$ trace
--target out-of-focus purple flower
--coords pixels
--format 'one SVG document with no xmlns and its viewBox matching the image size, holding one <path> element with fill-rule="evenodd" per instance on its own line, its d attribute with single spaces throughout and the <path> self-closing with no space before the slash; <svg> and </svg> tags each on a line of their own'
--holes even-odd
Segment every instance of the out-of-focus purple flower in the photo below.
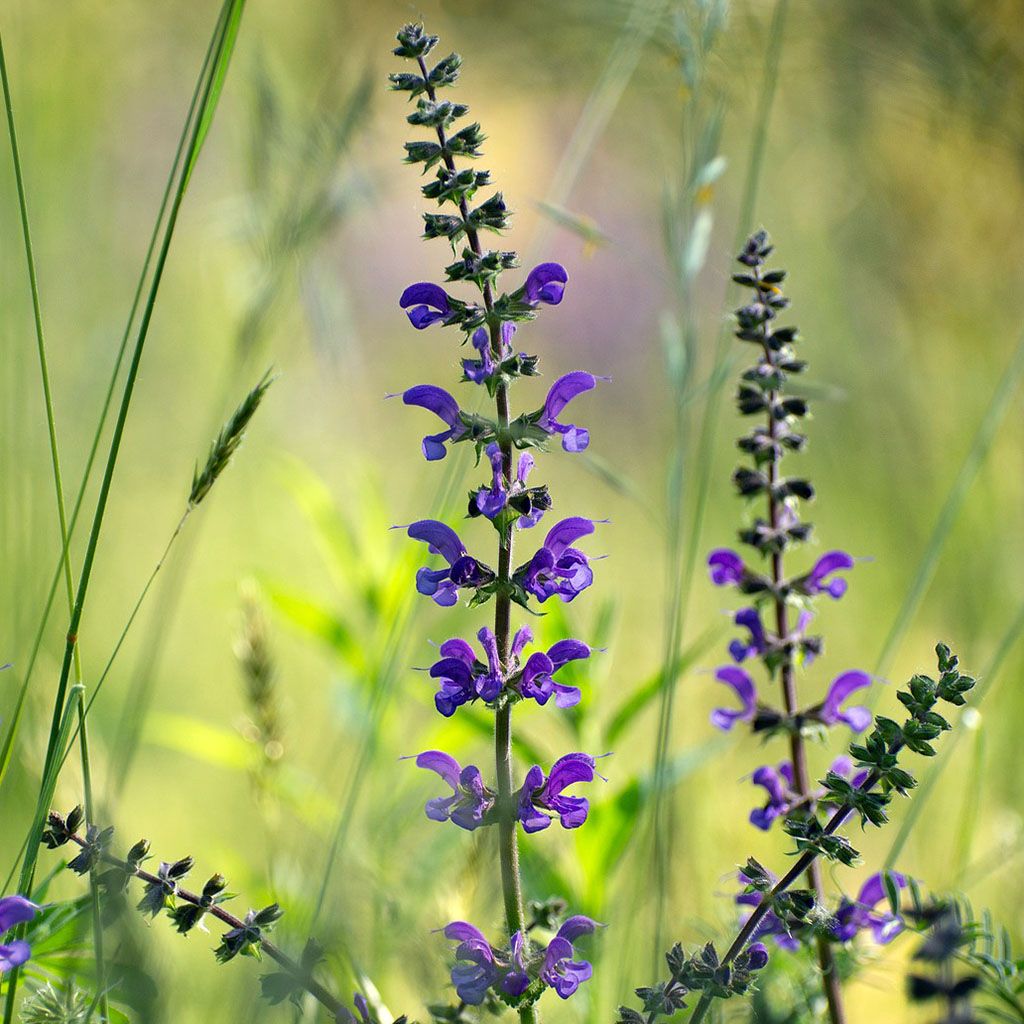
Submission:
<svg viewBox="0 0 1024 1024">
<path fill-rule="evenodd" d="M 400 298 L 400 306 L 405 309 L 412 325 L 419 330 L 423 329 L 436 322 L 444 322 L 452 313 L 453 309 L 450 298 L 440 286 L 425 281 L 408 286 Z"/>
<path fill-rule="evenodd" d="M 757 971 L 763 969 L 769 963 L 769 956 L 767 948 L 762 942 L 754 942 L 746 947 L 745 952 L 747 956 L 747 965 L 748 969 Z"/>
<path fill-rule="evenodd" d="M 581 983 L 592 978 L 592 967 L 589 962 L 582 960 L 576 961 L 572 959 L 575 955 L 574 943 L 580 936 L 590 934 L 598 927 L 597 923 L 582 915 L 575 915 L 564 922 L 548 946 L 540 973 L 540 979 L 563 999 L 568 999 L 577 989 Z"/>
<path fill-rule="evenodd" d="M 494 373 L 498 367 L 492 351 L 490 333 L 486 327 L 480 327 L 471 335 L 471 344 L 480 354 L 479 359 L 462 359 L 462 366 L 466 379 L 475 383 L 485 383 Z M 516 325 L 511 322 L 503 322 L 500 329 L 501 345 L 500 359 L 507 358 L 511 353 L 511 341 L 516 331 Z"/>
<path fill-rule="evenodd" d="M 708 566 L 712 583 L 717 586 L 737 585 L 743 578 L 746 570 L 743 562 L 739 555 L 730 549 L 723 549 L 712 550 L 708 558 Z"/>
<path fill-rule="evenodd" d="M 762 807 L 753 809 L 748 817 L 752 825 L 767 832 L 771 825 L 777 818 L 785 816 L 792 808 L 795 801 L 800 798 L 793 792 L 793 771 L 791 762 L 781 762 L 777 769 L 771 766 L 760 766 L 751 777 L 754 784 L 764 787 L 768 795 L 767 803 Z"/>
<path fill-rule="evenodd" d="M 567 272 L 560 264 L 553 262 L 538 264 L 530 271 L 522 290 L 522 298 L 525 303 L 535 306 L 540 303 L 556 305 L 562 301 L 565 285 L 568 280 Z"/>
<path fill-rule="evenodd" d="M 794 936 L 784 922 L 770 909 L 761 920 L 754 932 L 754 938 L 759 940 L 770 936 L 780 949 L 791 952 L 800 948 L 799 940 Z M 735 902 L 739 905 L 754 908 L 758 907 L 764 899 L 764 894 L 757 891 L 741 892 L 735 898 Z M 743 887 L 750 883 L 750 878 L 740 870 L 739 879 Z M 769 877 L 775 880 L 769 873 Z"/>
<path fill-rule="evenodd" d="M 372 1020 L 367 1001 L 363 995 L 357 992 L 353 997 L 353 1003 L 358 1013 L 358 1017 L 345 1007 L 341 1011 L 337 1019 L 337 1024 L 372 1024 Z"/>
<path fill-rule="evenodd" d="M 844 577 L 833 576 L 836 572 L 851 570 L 855 563 L 853 558 L 846 552 L 837 550 L 826 553 L 818 560 L 809 573 L 798 581 L 802 590 L 811 595 L 827 593 L 834 599 L 840 599 L 845 593 L 849 584 Z"/>
<path fill-rule="evenodd" d="M 598 381 L 608 381 L 609 377 L 599 377 L 583 371 L 574 371 L 557 379 L 550 388 L 537 425 L 549 433 L 558 433 L 562 435 L 562 446 L 565 451 L 573 453 L 584 451 L 589 445 L 590 438 L 587 430 L 574 424 L 563 424 L 558 421 L 558 417 L 572 399 L 594 388 Z"/>
<path fill-rule="evenodd" d="M 714 726 L 724 731 L 730 731 L 736 722 L 748 722 L 754 718 L 757 708 L 757 698 L 755 684 L 747 672 L 735 666 L 725 666 L 716 670 L 715 679 L 733 689 L 741 704 L 740 709 L 716 708 L 711 715 L 711 721 Z"/>
<path fill-rule="evenodd" d="M 901 916 L 892 913 L 890 908 L 879 912 L 877 905 L 887 899 L 882 874 L 877 872 L 866 880 L 855 901 L 844 896 L 835 915 L 834 935 L 841 941 L 849 942 L 861 931 L 870 930 L 876 943 L 886 944 L 904 930 L 905 924 Z M 890 876 L 898 889 L 904 889 L 908 884 L 906 876 L 897 872 L 889 872 Z"/>
<path fill-rule="evenodd" d="M 552 678 L 562 667 L 571 661 L 589 658 L 591 651 L 589 646 L 575 639 L 564 639 L 551 646 L 546 653 L 537 651 L 531 654 L 523 669 L 519 684 L 519 690 L 523 697 L 535 699 L 540 705 L 546 704 L 549 698 L 554 694 L 556 706 L 563 708 L 572 707 L 579 703 L 581 696 L 579 688 L 559 683 Z"/>
<path fill-rule="evenodd" d="M 36 905 L 22 895 L 14 895 L 0 898 L 0 939 L 7 932 L 16 927 L 33 919 L 38 910 Z M 23 964 L 30 958 L 31 952 L 29 944 L 25 941 L 20 939 L 7 943 L 0 942 L 0 975 Z"/>
<path fill-rule="evenodd" d="M 565 602 L 569 602 L 593 583 L 593 575 L 587 556 L 571 544 L 578 539 L 593 533 L 595 521 L 580 517 L 571 517 L 562 520 L 550 529 L 543 545 L 526 564 L 516 571 L 516 577 L 527 592 L 533 595 L 542 603 L 556 594 Z"/>
<path fill-rule="evenodd" d="M 409 525 L 406 529 L 409 537 L 427 543 L 430 553 L 442 555 L 449 568 L 434 570 L 422 566 L 416 573 L 416 586 L 419 593 L 429 596 L 439 605 L 449 607 L 457 603 L 459 587 L 476 589 L 494 578 L 494 572 L 469 555 L 455 531 L 437 520 L 422 520 Z"/>
<path fill-rule="evenodd" d="M 816 718 L 826 725 L 846 724 L 854 733 L 861 733 L 871 724 L 872 716 L 870 709 L 863 706 L 843 707 L 844 703 L 853 693 L 870 685 L 872 679 L 867 673 L 860 671 L 847 671 L 834 679 L 823 702 L 813 713 Z"/>
<path fill-rule="evenodd" d="M 756 827 L 765 831 L 769 830 L 774 821 L 788 814 L 792 809 L 805 800 L 794 790 L 794 776 L 791 762 L 786 761 L 779 764 L 777 768 L 770 766 L 759 767 L 751 777 L 753 784 L 764 787 L 768 797 L 764 806 L 755 808 L 750 813 L 749 820 Z M 858 787 L 868 775 L 868 771 L 854 772 L 853 763 L 848 757 L 839 756 L 829 765 L 831 771 L 849 780 L 853 786 Z M 825 790 L 819 789 L 810 794 L 806 801 L 812 803 L 825 797 Z"/>
<path fill-rule="evenodd" d="M 540 766 L 534 765 L 528 771 L 523 785 L 516 795 L 517 807 L 517 816 L 526 832 L 533 833 L 548 828 L 553 816 L 557 816 L 565 829 L 577 828 L 585 822 L 589 809 L 589 801 L 583 797 L 562 795 L 565 789 L 579 782 L 591 782 L 595 775 L 595 759 L 589 755 L 577 752 L 564 755 L 555 762 L 546 778 Z"/>
<path fill-rule="evenodd" d="M 471 764 L 462 769 L 456 760 L 444 752 L 434 750 L 422 752 L 414 758 L 417 766 L 435 772 L 452 788 L 452 796 L 435 798 L 427 802 L 425 809 L 427 817 L 438 822 L 450 821 L 469 832 L 491 821 L 496 794 L 484 785 L 479 769 Z"/>
<path fill-rule="evenodd" d="M 425 458 L 429 461 L 436 461 L 445 458 L 447 450 L 444 444 L 450 440 L 458 441 L 467 430 L 461 419 L 458 403 L 450 393 L 439 387 L 431 385 L 417 385 L 401 393 L 404 404 L 421 407 L 435 414 L 448 425 L 448 429 L 423 438 L 422 449 Z M 398 396 L 391 394 L 388 398 Z"/>
<path fill-rule="evenodd" d="M 735 614 L 734 620 L 735 624 L 749 631 L 749 639 L 746 643 L 740 639 L 734 639 L 729 645 L 729 653 L 737 663 L 741 663 L 748 658 L 760 655 L 766 651 L 768 646 L 767 636 L 758 610 L 754 607 L 749 607 L 738 610 Z"/>
</svg>

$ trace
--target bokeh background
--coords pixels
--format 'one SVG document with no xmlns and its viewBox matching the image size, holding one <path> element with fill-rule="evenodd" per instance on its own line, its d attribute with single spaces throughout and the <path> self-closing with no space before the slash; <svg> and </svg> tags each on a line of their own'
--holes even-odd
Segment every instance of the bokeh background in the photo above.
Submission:
<svg viewBox="0 0 1024 1024">
<path fill-rule="evenodd" d="M 963 891 L 1020 935 L 1021 769 L 1024 449 L 1020 416 L 1024 306 L 1024 25 L 1018 0 L 866 0 L 858 5 L 680 0 L 570 0 L 560 3 L 249 2 L 217 121 L 191 184 L 162 287 L 80 637 L 87 683 L 96 681 L 184 506 L 194 465 L 227 415 L 268 366 L 278 376 L 237 458 L 175 544 L 91 711 L 97 794 L 124 847 L 144 834 L 162 859 L 194 855 L 198 872 L 227 874 L 239 906 L 282 902 L 281 942 L 300 948 L 314 919 L 334 985 L 369 988 L 396 1015 L 446 998 L 446 942 L 430 931 L 459 916 L 496 927 L 500 908 L 493 838 L 432 825 L 421 814 L 435 781 L 397 758 L 436 746 L 487 764 L 486 715 L 439 720 L 424 676 L 434 641 L 477 630 L 485 613 L 439 610 L 411 592 L 419 551 L 387 527 L 428 515 L 459 517 L 472 466 L 469 451 L 427 466 L 418 455 L 424 417 L 382 397 L 421 381 L 453 386 L 459 354 L 443 332 L 413 332 L 396 302 L 408 282 L 440 279 L 445 246 L 421 243 L 417 172 L 401 165 L 405 104 L 385 88 L 394 29 L 420 17 L 467 61 L 458 91 L 489 135 L 485 161 L 517 214 L 509 241 L 531 263 L 556 258 L 571 274 L 565 302 L 522 332 L 549 377 L 580 367 L 615 379 L 576 404 L 594 439 L 588 456 L 540 458 L 560 512 L 612 519 L 589 547 L 606 554 L 592 591 L 538 623 L 542 636 L 572 632 L 608 649 L 587 666 L 579 714 L 524 710 L 515 716 L 522 758 L 612 750 L 588 826 L 573 835 L 554 828 L 525 842 L 525 885 L 532 896 L 560 895 L 609 926 L 592 945 L 596 979 L 568 1004 L 544 1000 L 551 1020 L 607 1020 L 635 986 L 654 980 L 654 932 L 692 944 L 732 928 L 735 866 L 749 855 L 783 866 L 787 841 L 749 826 L 753 766 L 782 756 L 749 736 L 715 737 L 708 723 L 732 602 L 705 581 L 702 553 L 732 540 L 743 510 L 729 483 L 739 425 L 726 388 L 707 387 L 736 294 L 728 283 L 736 237 L 759 224 L 773 232 L 812 368 L 812 444 L 800 467 L 817 483 L 817 543 L 863 555 L 844 600 L 821 611 L 827 653 L 801 681 L 810 700 L 846 667 L 878 672 L 878 707 L 894 705 L 892 684 L 931 666 L 934 641 L 945 638 L 990 685 L 897 860 L 929 889 Z M 25 162 L 66 479 L 76 493 L 187 101 L 217 11 L 212 3 L 5 4 L 0 14 Z M 10 160 L 0 159 L 0 547 L 0 661 L 0 717 L 9 716 L 60 549 Z M 133 969 L 125 989 L 145 1021 L 280 1020 L 257 999 L 254 966 L 217 967 L 207 939 L 129 917 L 116 927 L 113 957 Z M 58 600 L 34 675 L 26 724 L 0 798 L 0 858 L 5 876 L 29 822 L 65 629 Z M 670 870 L 664 892 L 654 884 L 650 831 L 668 623 L 680 593 L 686 597 L 666 771 Z M 853 1018 L 901 1019 L 905 943 L 858 953 L 864 965 L 850 991 Z M 244 636 L 270 651 L 274 683 L 256 700 L 246 686 Z M 907 807 L 889 829 L 858 838 L 868 866 L 885 860 Z M 81 799 L 74 757 L 59 784 L 60 807 Z M 831 875 L 836 892 L 856 891 L 867 867 Z M 539 405 L 545 382 L 525 382 L 515 400 Z M 701 44 L 698 33 L 721 7 L 728 19 Z M 758 190 L 749 202 L 750 165 L 762 146 Z M 695 514 L 703 472 L 708 471 L 706 514 Z M 473 524 L 465 536 L 489 544 L 490 531 Z M 812 751 L 820 770 L 839 745 Z"/>
</svg>

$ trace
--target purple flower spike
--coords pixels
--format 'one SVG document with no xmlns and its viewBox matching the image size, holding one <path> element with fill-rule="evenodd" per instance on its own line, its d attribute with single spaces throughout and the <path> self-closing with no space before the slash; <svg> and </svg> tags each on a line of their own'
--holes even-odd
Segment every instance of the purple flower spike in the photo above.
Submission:
<svg viewBox="0 0 1024 1024">
<path fill-rule="evenodd" d="M 478 588 L 493 579 L 493 572 L 469 555 L 455 531 L 437 520 L 420 520 L 407 527 L 408 537 L 427 543 L 430 553 L 441 555 L 448 563 L 448 569 L 431 570 L 427 567 L 419 568 L 416 577 L 416 586 L 419 593 L 429 596 L 439 605 L 449 607 L 457 603 L 459 587 Z"/>
<path fill-rule="evenodd" d="M 8 897 L 0 898 L 0 939 L 7 932 L 20 924 L 25 923 L 33 919 L 38 910 L 36 905 L 21 895 L 13 895 Z M 9 943 L 0 943 L 0 975 L 23 964 L 30 958 L 31 952 L 29 944 L 23 940 L 16 940 Z"/>
<path fill-rule="evenodd" d="M 416 385 L 402 393 L 403 404 L 421 407 L 435 414 L 448 425 L 448 430 L 423 437 L 422 450 L 425 458 L 430 462 L 444 459 L 447 453 L 445 442 L 451 440 L 458 441 L 465 432 L 465 427 L 461 420 L 459 406 L 455 399 L 444 389 L 431 385 Z"/>
<path fill-rule="evenodd" d="M 740 556 L 730 549 L 716 549 L 708 556 L 708 565 L 712 583 L 717 586 L 736 585 L 741 581 L 745 573 L 744 564 Z"/>
<path fill-rule="evenodd" d="M 440 287 L 432 283 L 422 282 L 407 287 L 400 298 L 400 306 L 405 309 L 412 325 L 419 330 L 423 329 L 436 322 L 443 321 L 451 314 L 452 310 L 448 294 Z"/>
<path fill-rule="evenodd" d="M 844 578 L 839 577 L 830 580 L 827 578 L 837 572 L 851 569 L 855 563 L 853 558 L 845 552 L 836 550 L 823 555 L 816 563 L 806 578 L 804 585 L 807 592 L 812 595 L 826 592 L 834 599 L 839 599 L 845 594 L 848 584 Z"/>
<path fill-rule="evenodd" d="M 734 621 L 736 625 L 748 629 L 750 636 L 749 641 L 745 642 L 739 639 L 734 639 L 729 645 L 729 653 L 737 663 L 741 663 L 748 658 L 762 654 L 767 648 L 767 636 L 759 613 L 755 607 L 749 607 L 738 610 L 735 614 Z"/>
<path fill-rule="evenodd" d="M 891 910 L 879 911 L 875 909 L 886 897 L 882 874 L 876 873 L 866 880 L 854 902 L 844 896 L 836 913 L 833 933 L 840 941 L 849 942 L 861 931 L 870 930 L 876 944 L 886 944 L 904 930 L 905 924 L 901 916 L 892 914 Z M 904 889 L 908 883 L 906 876 L 897 872 L 890 872 L 890 876 L 898 889 Z"/>
<path fill-rule="evenodd" d="M 574 541 L 593 532 L 594 521 L 580 517 L 570 517 L 559 522 L 548 533 L 542 546 L 528 563 L 516 571 L 516 579 L 528 593 L 532 594 L 542 603 L 556 594 L 565 602 L 569 602 L 593 583 L 593 574 L 586 554 L 571 546 Z"/>
<path fill-rule="evenodd" d="M 416 766 L 435 772 L 452 788 L 452 796 L 434 798 L 425 804 L 425 811 L 428 818 L 439 822 L 449 821 L 470 832 L 490 821 L 496 794 L 484 785 L 479 768 L 471 765 L 461 768 L 457 761 L 449 755 L 440 751 L 427 751 L 415 756 Z"/>
<path fill-rule="evenodd" d="M 578 937 L 592 933 L 598 926 L 594 921 L 581 915 L 575 915 L 565 921 L 549 944 L 540 973 L 540 979 L 548 986 L 553 988 L 562 999 L 568 999 L 577 989 L 581 983 L 592 978 L 592 965 L 586 961 L 576 961 L 572 959 L 575 955 L 574 943 Z"/>
<path fill-rule="evenodd" d="M 586 754 L 577 752 L 564 755 L 555 762 L 547 778 L 539 766 L 533 765 L 527 774 L 522 787 L 516 795 L 517 805 L 517 816 L 527 833 L 541 831 L 550 825 L 552 815 L 558 816 L 563 827 L 568 829 L 580 827 L 586 820 L 590 808 L 587 798 L 561 795 L 566 788 L 580 782 L 591 782 L 594 777 L 594 758 Z"/>
<path fill-rule="evenodd" d="M 817 716 L 821 722 L 828 725 L 845 724 L 855 733 L 863 732 L 871 723 L 872 715 L 868 707 L 858 706 L 845 708 L 842 706 L 851 694 L 870 685 L 872 680 L 867 673 L 860 671 L 848 671 L 837 677 L 833 682 L 823 702 L 817 712 Z"/>
<path fill-rule="evenodd" d="M 743 670 L 734 666 L 726 666 L 717 670 L 714 677 L 734 690 L 741 703 L 740 710 L 717 708 L 712 712 L 711 721 L 714 726 L 724 731 L 730 731 L 736 722 L 747 722 L 752 720 L 756 712 L 756 690 L 752 678 Z"/>
<path fill-rule="evenodd" d="M 557 263 L 550 262 L 538 265 L 531 270 L 523 287 L 523 298 L 526 303 L 535 306 L 539 303 L 557 305 L 562 301 L 565 285 L 569 279 L 564 267 Z"/>
<path fill-rule="evenodd" d="M 565 451 L 574 453 L 584 451 L 589 445 L 589 432 L 584 428 L 558 422 L 557 417 L 571 400 L 581 394 L 593 389 L 599 381 L 608 381 L 609 377 L 599 377 L 583 371 L 576 371 L 565 375 L 556 380 L 549 390 L 538 424 L 545 432 L 562 434 L 562 446 Z"/>
<path fill-rule="evenodd" d="M 756 808 L 751 811 L 749 818 L 752 825 L 767 832 L 776 819 L 785 815 L 791 810 L 794 802 L 792 765 L 788 762 L 779 763 L 778 769 L 768 766 L 762 766 L 753 773 L 752 780 L 754 784 L 764 787 L 768 795 L 767 803 L 761 808 Z"/>
<path fill-rule="evenodd" d="M 536 652 L 530 656 L 524 667 L 519 686 L 521 696 L 534 699 L 543 706 L 553 694 L 556 706 L 563 708 L 572 707 L 579 703 L 581 696 L 579 688 L 559 683 L 551 677 L 570 661 L 589 658 L 591 651 L 590 647 L 576 639 L 565 639 L 554 644 L 546 653 Z"/>
</svg>

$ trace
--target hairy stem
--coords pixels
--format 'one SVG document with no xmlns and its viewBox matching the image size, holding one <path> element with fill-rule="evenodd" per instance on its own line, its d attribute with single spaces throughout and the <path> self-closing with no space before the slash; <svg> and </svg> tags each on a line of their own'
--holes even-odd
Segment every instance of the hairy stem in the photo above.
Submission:
<svg viewBox="0 0 1024 1024">
<path fill-rule="evenodd" d="M 787 718 L 792 722 L 799 711 L 797 686 L 794 670 L 787 602 L 780 589 L 785 578 L 782 549 L 777 549 L 772 553 L 771 572 L 775 593 L 776 632 L 783 655 L 780 676 L 782 695 Z M 826 997 L 831 1024 L 847 1024 L 840 983 L 831 945 L 826 936 L 818 936 L 817 953 L 823 989 Z M 769 524 L 774 533 L 780 526 L 781 505 L 775 493 L 782 454 L 777 442 L 778 422 L 773 412 L 779 393 L 772 391 L 769 396 L 768 431 L 773 447 L 768 472 L 769 485 L 767 491 Z M 811 789 L 805 743 L 798 725 L 790 731 L 790 750 L 793 769 L 793 786 L 802 803 L 810 799 Z M 825 898 L 819 862 L 813 860 L 808 867 L 808 884 L 820 905 Z M 758 282 L 758 294 L 760 301 L 769 299 L 771 288 Z M 764 343 L 764 360 L 770 368 L 773 364 L 771 351 Z M 755 273 L 760 276 L 759 268 Z"/>
<path fill-rule="evenodd" d="M 517 932 L 525 932 L 525 918 L 520 874 L 517 827 L 512 796 L 514 788 L 512 746 L 511 703 L 503 700 L 495 714 L 495 751 L 500 869 L 506 922 L 510 939 Z M 506 589 L 511 577 L 513 529 L 510 524 L 502 530 L 499 542 L 497 575 L 501 586 L 495 596 L 494 630 L 502 669 L 508 674 L 511 602 Z M 508 438 L 509 410 L 507 385 L 497 387 L 495 398 L 502 460 L 502 470 L 506 485 L 510 485 L 512 474 L 512 445 Z M 501 353 L 500 325 L 493 319 L 493 295 L 490 283 L 486 281 L 481 288 L 489 328 L 492 352 L 500 359 Z M 482 255 L 478 232 L 469 226 L 469 211 L 465 197 L 458 202 L 469 245 L 476 256 Z M 446 168 L 451 172 L 455 171 L 454 161 L 447 150 L 447 139 L 443 126 L 437 125 L 436 132 Z M 521 1024 L 537 1024 L 539 1017 L 535 1005 L 530 1004 L 519 1007 Z M 429 82 L 429 72 L 421 56 L 418 62 L 430 102 L 436 102 L 436 92 Z"/>
</svg>

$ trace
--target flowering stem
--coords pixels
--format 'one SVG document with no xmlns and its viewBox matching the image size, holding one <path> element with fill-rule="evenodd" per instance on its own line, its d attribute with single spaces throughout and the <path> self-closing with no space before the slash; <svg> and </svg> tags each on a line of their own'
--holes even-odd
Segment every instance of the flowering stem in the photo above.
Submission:
<svg viewBox="0 0 1024 1024">
<path fill-rule="evenodd" d="M 261 937 L 259 945 L 261 951 L 273 960 L 297 982 L 340 1022 L 349 1018 L 348 1008 L 294 960 L 268 939 Z M 208 914 L 231 928 L 246 928 L 245 922 L 216 904 L 208 906 L 201 896 L 178 886 L 175 891 L 175 899 L 199 907 L 203 907 Z M 156 875 L 131 865 L 115 856 L 105 853 L 101 857 L 103 862 L 136 877 L 145 883 L 160 886 L 164 881 Z M 86 848 L 87 842 L 77 834 L 68 838 L 82 849 Z"/>
<path fill-rule="evenodd" d="M 514 790 L 512 744 L 511 703 L 507 700 L 500 703 L 495 715 L 495 755 L 497 794 L 499 856 L 505 917 L 510 939 L 517 932 L 525 932 L 525 920 L 519 864 L 517 825 L 512 795 Z M 511 578 L 513 529 L 510 523 L 500 531 L 497 574 L 501 586 L 495 596 L 494 631 L 502 670 L 507 674 L 509 659 L 511 602 L 507 588 Z M 498 431 L 502 460 L 502 473 L 507 488 L 512 484 L 512 446 L 508 436 L 510 419 L 507 384 L 497 386 L 495 395 Z M 481 287 L 493 353 L 500 358 L 502 353 L 500 325 L 493 316 L 493 294 L 491 284 L 486 280 Z M 469 246 L 478 258 L 483 254 L 478 232 L 471 225 L 466 197 L 459 197 L 459 208 Z M 443 125 L 438 124 L 435 131 L 448 172 L 455 173 L 455 163 L 448 150 L 446 134 Z M 430 83 L 430 75 L 424 58 L 419 56 L 418 63 L 429 101 L 436 102 L 436 91 Z M 521 1024 L 537 1024 L 539 1016 L 533 1003 L 519 1007 Z"/>
<path fill-rule="evenodd" d="M 780 547 L 772 553 L 772 579 L 774 587 L 777 635 L 783 656 L 780 672 L 782 695 L 787 718 L 792 722 L 799 710 L 797 688 L 790 642 L 787 601 L 780 588 L 784 580 L 783 554 Z M 840 983 L 831 945 L 826 936 L 819 936 L 817 942 L 818 963 L 832 1024 L 845 1024 L 846 1020 Z M 773 390 L 769 396 L 767 420 L 772 454 L 768 468 L 768 511 L 771 530 L 775 533 L 780 527 L 780 502 L 776 494 L 781 456 L 781 447 L 778 441 L 778 422 L 774 412 L 779 393 Z M 790 732 L 790 747 L 794 787 L 802 803 L 809 799 L 811 788 L 804 740 L 798 725 Z M 820 905 L 824 899 L 824 890 L 819 863 L 813 859 L 808 866 L 808 884 Z M 770 297 L 771 287 L 761 284 L 759 267 L 755 271 L 759 302 Z M 765 340 L 764 357 L 767 364 L 772 366 L 772 355 Z"/>
<path fill-rule="evenodd" d="M 786 873 L 778 881 L 752 912 L 721 959 L 721 964 L 725 965 L 733 961 L 752 939 L 762 921 L 771 909 L 776 898 L 783 893 L 806 871 L 810 875 L 818 865 L 819 850 L 811 849 L 801 854 Z M 832 835 L 843 825 L 854 809 L 851 804 L 845 804 L 838 809 L 823 828 L 823 835 Z M 689 1024 L 700 1024 L 704 1019 L 715 997 L 705 990 L 691 1017 Z M 879 781 L 879 774 L 873 771 L 858 788 L 865 792 L 870 791 Z M 896 754 L 903 746 L 902 740 L 898 740 L 889 746 L 889 754 Z"/>
</svg>

